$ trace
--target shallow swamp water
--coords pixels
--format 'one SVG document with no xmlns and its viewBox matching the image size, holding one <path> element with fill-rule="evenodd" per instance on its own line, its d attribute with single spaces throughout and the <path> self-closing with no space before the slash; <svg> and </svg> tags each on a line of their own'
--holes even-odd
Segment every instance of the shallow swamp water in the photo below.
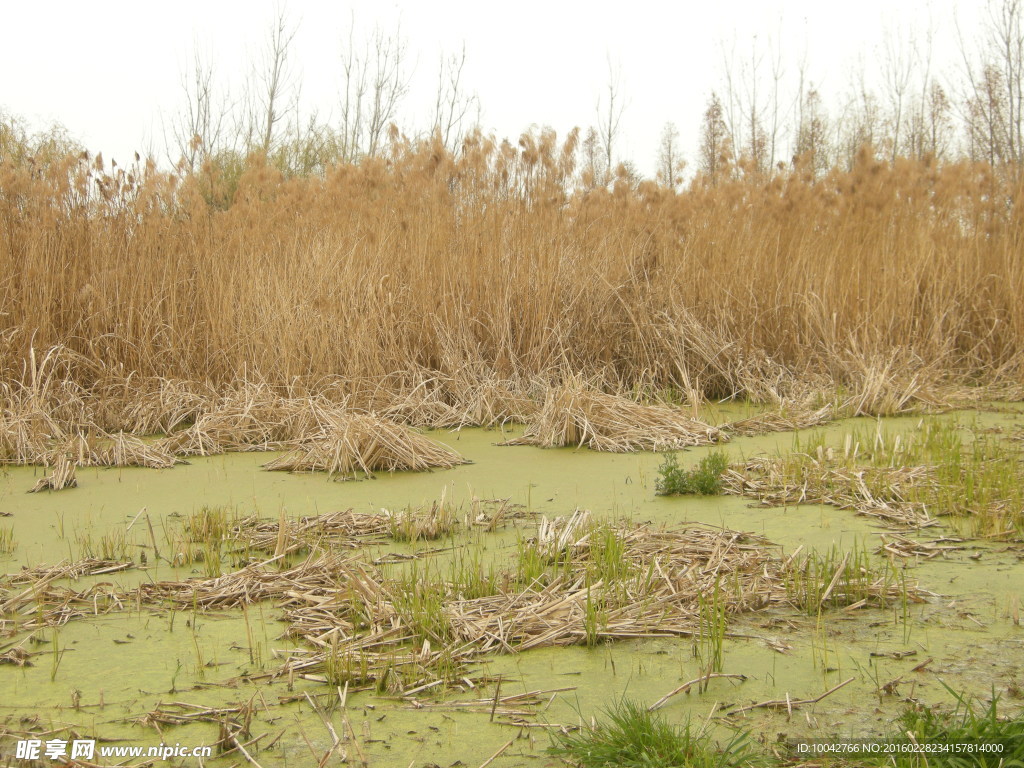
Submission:
<svg viewBox="0 0 1024 768">
<path fill-rule="evenodd" d="M 318 680 L 272 675 L 296 640 L 285 636 L 278 608 L 269 600 L 238 611 L 164 610 L 145 605 L 70 621 L 62 626 L 0 636 L 0 655 L 17 646 L 31 654 L 26 665 L 0 664 L 0 725 L 10 732 L 71 733 L 115 744 L 214 744 L 219 738 L 215 718 L 174 725 L 147 719 L 147 714 L 248 706 L 249 755 L 262 766 L 317 764 L 340 741 L 326 764 L 386 766 L 479 766 L 495 755 L 493 766 L 557 766 L 546 752 L 551 728 L 588 722 L 621 696 L 651 704 L 706 669 L 694 638 L 651 638 L 492 656 L 471 665 L 460 688 L 439 686 L 411 693 L 336 688 Z M 597 518 L 672 526 L 697 522 L 765 536 L 786 556 L 796 551 L 877 550 L 884 529 L 876 519 L 821 504 L 766 508 L 740 496 L 668 497 L 654 495 L 661 455 L 497 445 L 522 428 L 428 433 L 473 462 L 444 472 L 382 474 L 371 480 L 336 482 L 321 474 L 266 473 L 260 467 L 275 454 L 245 452 L 198 458 L 172 469 L 79 469 L 77 489 L 26 494 L 43 472 L 39 467 L 5 467 L 0 474 L 0 525 L 13 540 L 0 561 L 4 573 L 104 553 L 146 563 L 135 569 L 70 581 L 76 589 L 106 580 L 128 589 L 143 582 L 210 576 L 212 563 L 169 564 L 164 557 L 183 521 L 205 506 L 276 520 L 350 509 L 367 513 L 437 502 L 468 507 L 474 499 L 505 499 L 532 515 L 553 518 L 586 508 Z M 970 539 L 930 559 L 873 557 L 936 595 L 923 602 L 826 611 L 811 615 L 794 610 L 746 613 L 732 618 L 721 647 L 721 672 L 746 678 L 715 678 L 669 699 L 660 710 L 670 722 L 707 721 L 726 737 L 733 726 L 748 730 L 767 745 L 810 736 L 882 736 L 908 701 L 951 705 L 954 691 L 988 701 L 994 694 L 1011 712 L 1020 709 L 1024 692 L 1024 631 L 1019 624 L 1024 585 L 1024 548 L 1014 542 Z M 498 567 L 515 557 L 519 542 L 535 534 L 536 518 L 525 516 L 496 531 L 476 530 L 416 545 L 386 541 L 366 546 L 366 558 L 395 562 L 384 569 L 441 568 L 455 557 L 471 557 Z M 1019 408 L 1004 406 L 927 418 L 956 421 L 968 432 L 1024 426 Z M 734 439 L 725 446 L 732 461 L 794 450 L 794 432 Z M 854 419 L 807 431 L 837 446 L 851 430 L 872 427 L 873 419 Z M 771 699 L 811 700 L 852 677 L 852 681 L 814 705 L 722 713 Z M 889 431 L 912 430 L 922 416 L 884 419 Z M 712 449 L 696 447 L 680 454 L 682 464 L 691 466 Z M 204 764 L 245 764 L 236 751 Z M 931 528 L 928 535 L 960 538 L 958 531 Z"/>
</svg>

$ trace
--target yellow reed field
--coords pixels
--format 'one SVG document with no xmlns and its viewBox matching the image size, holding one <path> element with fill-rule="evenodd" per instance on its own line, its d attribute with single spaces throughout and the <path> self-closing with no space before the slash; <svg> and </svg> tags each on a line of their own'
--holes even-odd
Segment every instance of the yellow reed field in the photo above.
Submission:
<svg viewBox="0 0 1024 768">
<path fill-rule="evenodd" d="M 681 193 L 621 174 L 607 188 L 583 189 L 577 180 L 575 133 L 561 143 L 550 131 L 534 131 L 514 146 L 476 135 L 454 156 L 434 143 L 393 139 L 385 156 L 333 168 L 325 176 L 291 177 L 255 156 L 237 173 L 212 163 L 194 174 L 104 167 L 101 159 L 71 156 L 34 163 L 10 155 L 0 162 L 0 368 L 5 389 L 0 446 L 21 441 L 14 426 L 42 420 L 40 401 L 72 410 L 79 398 L 104 431 L 162 431 L 197 419 L 215 399 L 255 381 L 285 398 L 321 396 L 359 410 L 385 412 L 411 424 L 496 422 L 537 412 L 547 388 L 577 375 L 610 393 L 634 396 L 669 390 L 708 397 L 776 401 L 839 390 L 855 413 L 888 413 L 941 403 L 949 392 L 1017 395 L 1024 356 L 1022 185 L 981 165 L 898 161 L 891 167 L 865 148 L 853 170 L 815 178 L 802 171 L 780 171 L 769 177 L 736 170 L 717 186 L 697 180 Z"/>
</svg>

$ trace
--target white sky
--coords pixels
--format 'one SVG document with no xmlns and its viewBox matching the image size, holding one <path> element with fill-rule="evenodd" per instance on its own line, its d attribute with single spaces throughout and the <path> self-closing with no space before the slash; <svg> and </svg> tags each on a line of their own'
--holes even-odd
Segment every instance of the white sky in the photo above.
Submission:
<svg viewBox="0 0 1024 768">
<path fill-rule="evenodd" d="M 400 127 L 411 133 L 427 129 L 441 53 L 466 48 L 465 85 L 480 97 L 483 127 L 513 139 L 532 124 L 551 125 L 562 136 L 570 127 L 595 124 L 597 98 L 609 82 L 608 59 L 617 66 L 626 106 L 621 125 L 620 159 L 632 159 L 643 173 L 653 174 L 659 134 L 667 120 L 678 124 L 686 157 L 693 163 L 701 115 L 712 88 L 722 93 L 725 51 L 736 49 L 735 72 L 750 59 L 754 38 L 766 53 L 770 43 L 782 49 L 787 98 L 794 96 L 798 61 L 807 60 L 807 75 L 832 103 L 837 101 L 861 66 L 875 79 L 885 55 L 886 39 L 917 37 L 922 51 L 932 28 L 932 70 L 956 80 L 961 66 L 956 18 L 968 39 L 976 36 L 981 2 L 902 0 L 797 0 L 652 2 L 645 0 L 609 3 L 520 0 L 514 3 L 466 2 L 355 2 L 182 0 L 171 3 L 105 1 L 45 2 L 6 2 L 0 18 L 0 108 L 29 120 L 37 127 L 57 120 L 90 149 L 127 162 L 134 151 L 154 151 L 163 160 L 163 126 L 182 107 L 181 77 L 196 47 L 212 59 L 219 82 L 236 95 L 265 41 L 278 6 L 299 27 L 293 44 L 304 109 L 337 114 L 341 49 L 354 16 L 357 38 L 379 24 L 390 32 L 399 20 L 406 41 L 411 90 L 401 108 Z M 771 64 L 766 54 L 762 72 L 767 79 Z"/>
</svg>

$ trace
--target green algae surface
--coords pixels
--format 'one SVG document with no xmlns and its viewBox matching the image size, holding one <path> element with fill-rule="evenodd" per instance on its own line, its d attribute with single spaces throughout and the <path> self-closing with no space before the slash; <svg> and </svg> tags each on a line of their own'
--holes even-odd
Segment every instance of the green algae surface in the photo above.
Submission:
<svg viewBox="0 0 1024 768">
<path fill-rule="evenodd" d="M 437 687 L 405 696 L 390 691 L 342 690 L 315 680 L 272 675 L 294 644 L 273 602 L 233 610 L 201 612 L 140 605 L 29 633 L 12 631 L 0 640 L 0 655 L 19 647 L 28 664 L 0 664 L 0 725 L 10 733 L 72 733 L 117 744 L 215 744 L 221 737 L 216 716 L 160 723 L 149 714 L 226 711 L 246 714 L 248 751 L 262 766 L 314 764 L 335 747 L 331 760 L 379 766 L 479 765 L 497 753 L 493 766 L 556 765 L 546 753 L 550 729 L 584 723 L 622 695 L 650 704 L 707 670 L 699 643 L 689 638 L 651 638 L 586 647 L 546 648 L 485 659 L 468 670 L 462 688 Z M 760 534 L 785 553 L 876 548 L 884 531 L 877 520 L 821 504 L 769 509 L 738 497 L 659 497 L 653 493 L 661 456 L 498 445 L 522 428 L 430 433 L 473 462 L 444 472 L 383 474 L 363 481 L 334 482 L 322 474 L 283 474 L 260 469 L 274 454 L 241 453 L 195 459 L 172 469 L 78 469 L 78 489 L 27 495 L 42 469 L 6 466 L 0 475 L 0 526 L 9 531 L 10 551 L 0 552 L 3 572 L 106 554 L 140 564 L 135 570 L 79 579 L 72 588 L 108 581 L 126 589 L 144 582 L 215 576 L 232 562 L 166 562 L 185 520 L 203 508 L 223 508 L 235 516 L 296 517 L 349 509 L 366 513 L 428 504 L 442 498 L 455 507 L 480 499 L 507 499 L 533 515 L 560 516 L 582 507 L 601 518 L 670 525 L 697 522 Z M 661 712 L 672 721 L 708 720 L 713 733 L 747 728 L 767 745 L 809 736 L 880 736 L 908 701 L 940 706 L 952 701 L 947 687 L 986 700 L 997 694 L 1010 709 L 1020 706 L 1024 637 L 1020 624 L 1024 586 L 1024 550 L 1013 541 L 966 541 L 937 557 L 896 560 L 893 565 L 937 596 L 923 603 L 805 613 L 779 610 L 741 615 L 730 621 L 721 649 L 721 670 L 736 677 L 711 679 L 667 700 Z M 476 530 L 433 542 L 369 544 L 368 558 L 421 556 L 437 563 L 467 555 L 501 568 L 536 524 L 525 517 L 494 533 Z M 732 460 L 793 450 L 793 433 L 735 439 L 725 446 Z M 1016 408 L 1005 411 L 939 416 L 981 429 L 1015 430 L 1021 422 Z M 813 706 L 726 712 L 770 699 L 810 700 L 852 677 L 852 681 Z M 808 431 L 837 446 L 851 429 L 870 427 L 873 421 L 859 418 Z M 920 416 L 884 420 L 887 430 L 914 430 Z M 692 467 L 710 448 L 682 452 L 681 464 Z M 205 764 L 243 763 L 237 751 Z M 519 704 L 503 699 L 533 692 Z"/>
</svg>

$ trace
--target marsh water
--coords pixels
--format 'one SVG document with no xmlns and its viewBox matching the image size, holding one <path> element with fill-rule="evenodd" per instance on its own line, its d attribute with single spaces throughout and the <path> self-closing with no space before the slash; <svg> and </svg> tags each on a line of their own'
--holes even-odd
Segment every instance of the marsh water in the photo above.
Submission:
<svg viewBox="0 0 1024 768">
<path fill-rule="evenodd" d="M 156 708 L 182 702 L 212 708 L 253 701 L 252 754 L 261 766 L 315 764 L 333 745 L 324 716 L 343 737 L 348 762 L 378 766 L 478 766 L 500 751 L 492 766 L 556 765 L 546 753 L 550 726 L 587 723 L 623 695 L 649 704 L 704 671 L 689 638 L 653 638 L 489 657 L 468 672 L 464 690 L 435 688 L 406 696 L 372 690 L 339 691 L 319 681 L 270 676 L 296 641 L 287 637 L 276 606 L 269 601 L 240 611 L 168 611 L 142 606 L 70 621 L 62 627 L 0 637 L 0 654 L 21 643 L 32 653 L 29 666 L 0 665 L 0 725 L 136 745 L 215 743 L 219 726 L 210 722 L 155 727 L 142 721 Z M 820 504 L 767 509 L 741 497 L 656 497 L 655 481 L 662 456 L 497 445 L 523 430 L 513 428 L 429 433 L 473 462 L 444 472 L 383 474 L 368 480 L 336 482 L 321 474 L 284 474 L 260 469 L 274 454 L 245 453 L 189 458 L 190 463 L 170 469 L 78 469 L 78 488 L 27 495 L 43 470 L 31 467 L 5 467 L 0 475 L 0 526 L 13 532 L 13 551 L 0 557 L 3 572 L 75 559 L 105 546 L 144 565 L 136 570 L 80 579 L 74 588 L 105 580 L 129 588 L 142 582 L 209 576 L 207 563 L 173 566 L 153 553 L 189 515 L 204 507 L 226 507 L 241 516 L 294 517 L 344 510 L 374 512 L 432 503 L 470 504 L 473 499 L 502 499 L 549 518 L 587 508 L 597 517 L 669 525 L 699 522 L 762 535 L 786 554 L 797 550 L 876 549 L 885 530 L 876 520 Z M 896 559 L 892 565 L 938 596 L 919 603 L 806 614 L 776 610 L 733 617 L 722 650 L 722 671 L 747 679 L 715 679 L 671 700 L 660 710 L 671 722 L 708 722 L 717 733 L 741 726 L 769 745 L 790 738 L 827 735 L 880 736 L 908 701 L 949 705 L 959 693 L 1020 708 L 1024 639 L 1019 617 L 1024 586 L 1024 549 L 1011 542 L 965 540 L 958 548 L 929 559 Z M 374 544 L 369 555 L 422 553 L 421 563 L 469 551 L 498 564 L 513 557 L 519 541 L 534 534 L 535 520 L 526 517 L 499 531 L 478 530 L 434 542 Z M 732 460 L 794 449 L 794 432 L 735 439 L 726 446 Z M 1007 406 L 938 416 L 980 429 L 1021 425 L 1019 408 Z M 814 705 L 778 710 L 756 709 L 732 718 L 718 717 L 728 707 L 771 699 L 811 700 L 849 678 L 854 681 Z M 520 717 L 496 716 L 490 705 L 500 678 L 501 697 L 538 690 L 544 702 Z M 873 422 L 857 418 L 814 430 L 838 444 L 850 430 Z M 912 429 L 922 417 L 885 419 L 886 430 Z M 694 464 L 710 449 L 695 448 L 680 454 L 684 464 Z M 237 752 L 211 764 L 242 763 Z"/>
</svg>

